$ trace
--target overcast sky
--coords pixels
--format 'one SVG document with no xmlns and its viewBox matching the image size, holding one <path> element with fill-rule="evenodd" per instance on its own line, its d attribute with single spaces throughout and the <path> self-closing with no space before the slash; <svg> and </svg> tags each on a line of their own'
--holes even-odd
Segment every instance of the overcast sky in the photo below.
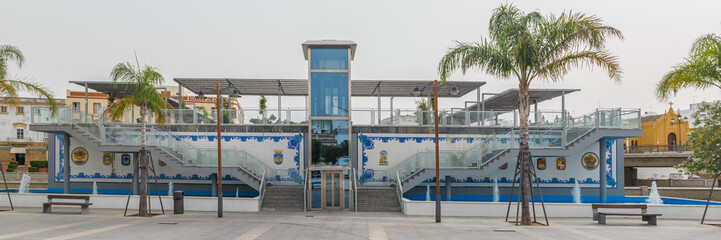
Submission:
<svg viewBox="0 0 721 240">
<path fill-rule="evenodd" d="M 116 63 L 134 60 L 133 49 L 137 51 L 141 63 L 159 67 L 169 85 L 178 77 L 299 78 L 307 78 L 307 63 L 303 58 L 300 44 L 306 40 L 335 39 L 356 41 L 358 47 L 352 70 L 352 79 L 437 79 L 437 62 L 454 40 L 472 42 L 486 36 L 489 17 L 493 9 L 502 3 L 512 2 L 525 12 L 537 10 L 545 15 L 571 10 L 601 16 L 607 24 L 622 30 L 625 40 L 610 39 L 607 47 L 619 57 L 625 74 L 621 84 L 610 81 L 604 71 L 583 69 L 569 73 L 561 83 L 534 82 L 533 88 L 578 88 L 583 91 L 567 96 L 567 107 L 576 114 L 583 114 L 597 107 L 622 107 L 663 112 L 668 108 L 667 102 L 658 102 L 653 95 L 654 87 L 661 77 L 686 56 L 693 40 L 704 34 L 721 32 L 721 1 L 635 1 L 623 0 L 587 1 L 348 1 L 126 1 L 15 1 L 3 0 L 0 4 L 0 44 L 9 44 L 19 47 L 27 58 L 26 66 L 19 70 L 12 67 L 10 75 L 32 78 L 52 89 L 58 98 L 65 98 L 65 89 L 82 89 L 66 83 L 72 80 L 108 80 L 109 72 Z M 470 72 L 464 76 L 459 72 L 450 79 L 487 81 L 482 92 L 497 92 L 517 86 L 516 79 L 498 79 L 479 72 Z M 714 89 L 706 91 L 687 90 L 672 99 L 676 107 L 687 108 L 691 102 L 721 99 L 721 91 Z M 375 107 L 375 101 L 354 100 L 354 108 Z M 395 107 L 413 107 L 411 99 L 396 99 Z M 257 107 L 256 97 L 244 97 L 242 103 L 251 107 Z M 541 109 L 559 109 L 561 104 L 557 101 L 540 105 Z M 441 107 L 459 106 L 462 100 L 447 100 L 441 102 Z M 284 98 L 284 105 L 302 106 L 302 102 Z M 475 101 L 475 93 L 467 95 L 463 100 Z M 270 98 L 269 105 L 275 106 L 275 98 Z M 384 98 L 383 106 L 388 108 L 388 101 Z"/>
</svg>

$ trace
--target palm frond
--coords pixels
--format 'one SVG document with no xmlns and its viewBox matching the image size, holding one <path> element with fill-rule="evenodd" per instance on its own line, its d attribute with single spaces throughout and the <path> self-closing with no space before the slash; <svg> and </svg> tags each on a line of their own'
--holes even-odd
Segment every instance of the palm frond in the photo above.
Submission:
<svg viewBox="0 0 721 240">
<path fill-rule="evenodd" d="M 11 45 L 0 45 L 0 80 L 7 78 L 7 68 L 8 62 L 13 61 L 16 63 L 18 68 L 21 68 L 25 61 L 25 58 L 21 51 L 16 47 Z"/>
<path fill-rule="evenodd" d="M 567 74 L 570 70 L 587 67 L 592 70 L 594 66 L 598 66 L 604 69 L 608 73 L 609 78 L 619 82 L 623 75 L 618 58 L 606 50 L 602 51 L 581 51 L 567 54 L 560 58 L 538 69 L 537 77 L 556 82 L 562 80 L 562 77 Z"/>
<path fill-rule="evenodd" d="M 37 83 L 24 79 L 19 79 L 17 80 L 0 80 L 0 88 L 7 89 L 5 88 L 11 87 L 5 92 L 10 92 L 15 91 L 15 93 L 9 94 L 9 98 L 13 98 L 17 99 L 17 91 L 20 91 L 29 93 L 39 97 L 44 100 L 51 110 L 53 116 L 57 111 L 57 104 L 54 99 L 51 91 Z M 1 89 L 0 92 L 4 92 Z"/>
<path fill-rule="evenodd" d="M 128 109 L 133 108 L 131 107 L 137 105 L 137 99 L 132 95 L 128 95 L 114 102 L 108 106 L 104 113 L 108 117 L 116 121 L 122 119 L 125 115 Z M 135 122 L 134 118 L 132 121 Z"/>
<path fill-rule="evenodd" d="M 110 77 L 113 82 L 123 81 L 121 82 L 135 83 L 141 78 L 132 64 L 128 62 L 124 63 L 119 63 L 113 67 Z"/>
<path fill-rule="evenodd" d="M 489 74 L 505 78 L 510 76 L 513 72 L 512 63 L 505 53 L 498 48 L 484 41 L 481 43 L 468 43 L 456 42 L 456 47 L 449 49 L 439 63 L 438 69 L 442 83 L 446 81 L 450 74 L 459 69 L 465 74 L 468 69 L 482 70 Z"/>
<path fill-rule="evenodd" d="M 707 62 L 687 60 L 685 63 L 675 66 L 673 70 L 663 76 L 661 81 L 657 85 L 655 92 L 657 99 L 662 100 L 668 99 L 672 94 L 675 95 L 680 89 L 685 88 L 705 89 L 711 87 L 716 87 L 721 89 L 721 72 L 719 72 L 717 67 Z"/>
</svg>

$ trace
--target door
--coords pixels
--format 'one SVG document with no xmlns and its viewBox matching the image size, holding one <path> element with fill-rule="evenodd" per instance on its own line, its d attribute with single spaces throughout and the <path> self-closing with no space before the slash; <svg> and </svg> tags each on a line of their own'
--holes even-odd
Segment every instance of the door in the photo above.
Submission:
<svg viewBox="0 0 721 240">
<path fill-rule="evenodd" d="M 322 184 L 321 182 L 322 190 L 322 201 L 324 210 L 341 210 L 343 207 L 344 198 L 343 194 L 344 184 L 343 178 L 344 176 L 343 171 L 322 171 Z"/>
<path fill-rule="evenodd" d="M 676 144 L 676 134 L 674 133 L 670 133 L 667 138 L 668 148 L 669 152 L 671 150 L 675 150 Z"/>
<path fill-rule="evenodd" d="M 24 166 L 25 164 L 25 154 L 16 154 L 16 158 L 15 158 L 18 163 L 19 166 Z"/>
</svg>

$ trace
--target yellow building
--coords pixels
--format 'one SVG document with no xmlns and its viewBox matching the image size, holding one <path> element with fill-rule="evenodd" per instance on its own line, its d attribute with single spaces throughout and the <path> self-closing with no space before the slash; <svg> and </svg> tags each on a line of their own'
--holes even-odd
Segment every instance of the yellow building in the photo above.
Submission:
<svg viewBox="0 0 721 240">
<path fill-rule="evenodd" d="M 682 116 L 676 111 L 672 109 L 672 102 L 670 107 L 666 113 L 657 115 L 643 116 L 641 120 L 642 124 L 643 136 L 635 138 L 626 139 L 625 145 L 628 146 L 629 152 L 654 151 L 659 151 L 680 150 L 687 138 L 689 132 L 693 130 L 688 125 L 689 120 Z M 681 118 L 681 122 L 679 124 L 679 118 Z"/>
</svg>

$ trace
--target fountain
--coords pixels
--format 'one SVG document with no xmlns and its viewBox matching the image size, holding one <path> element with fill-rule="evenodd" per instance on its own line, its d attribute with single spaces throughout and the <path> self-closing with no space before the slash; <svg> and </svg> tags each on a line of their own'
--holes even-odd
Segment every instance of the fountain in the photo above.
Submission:
<svg viewBox="0 0 721 240">
<path fill-rule="evenodd" d="M 500 200 L 500 195 L 497 181 L 499 180 L 495 179 L 494 178 L 493 193 L 493 202 L 499 202 Z"/>
<path fill-rule="evenodd" d="M 571 195 L 572 193 L 574 203 L 582 203 L 581 198 L 581 190 L 577 180 L 575 183 L 574 187 L 571 192 Z"/>
<path fill-rule="evenodd" d="M 651 184 L 651 190 L 648 197 L 647 202 L 649 204 L 663 204 L 663 201 L 660 196 L 658 192 L 657 185 L 655 181 L 654 180 Z"/>
<path fill-rule="evenodd" d="M 92 195 L 98 195 L 98 189 L 97 184 L 94 180 L 92 190 Z"/>
<path fill-rule="evenodd" d="M 431 201 L 430 198 L 430 185 L 431 184 L 427 185 L 426 197 L 426 201 Z"/>
<path fill-rule="evenodd" d="M 24 173 L 22 178 L 21 181 L 20 186 L 18 190 L 19 193 L 28 193 L 29 191 L 29 185 L 31 181 L 31 180 L 30 176 L 26 173 Z"/>
<path fill-rule="evenodd" d="M 174 186 L 172 181 L 171 180 L 168 184 L 168 196 L 173 196 Z"/>
</svg>

